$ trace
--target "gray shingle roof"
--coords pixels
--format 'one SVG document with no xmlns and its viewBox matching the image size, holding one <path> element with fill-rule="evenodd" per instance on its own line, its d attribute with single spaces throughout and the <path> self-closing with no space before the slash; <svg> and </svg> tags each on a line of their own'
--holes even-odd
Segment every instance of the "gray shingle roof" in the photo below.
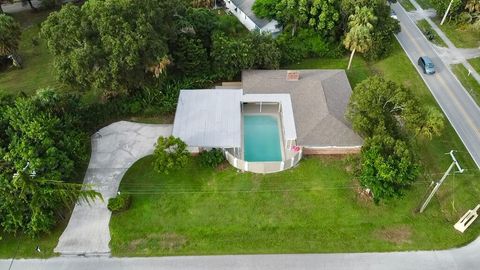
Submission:
<svg viewBox="0 0 480 270">
<path fill-rule="evenodd" d="M 260 28 L 262 28 L 267 25 L 270 21 L 268 20 L 258 18 L 254 13 L 252 9 L 255 0 L 230 0 L 235 6 L 241 10 Z"/>
<path fill-rule="evenodd" d="M 297 144 L 304 146 L 317 147 L 336 146 L 341 147 L 356 146 L 360 146 L 363 142 L 362 138 L 353 131 L 350 124 L 344 116 L 352 90 L 344 70 L 300 70 L 300 81 L 286 81 L 287 70 L 251 70 L 242 72 L 242 81 L 245 94 L 266 93 L 289 93 L 291 96 L 297 135 Z"/>
</svg>

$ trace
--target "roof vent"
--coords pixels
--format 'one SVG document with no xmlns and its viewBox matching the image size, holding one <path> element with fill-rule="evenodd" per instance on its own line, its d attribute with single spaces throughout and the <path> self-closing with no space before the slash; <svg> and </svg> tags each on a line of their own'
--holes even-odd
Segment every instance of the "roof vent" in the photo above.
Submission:
<svg viewBox="0 0 480 270">
<path fill-rule="evenodd" d="M 299 81 L 300 77 L 300 73 L 299 71 L 289 70 L 287 72 L 287 81 Z"/>
</svg>

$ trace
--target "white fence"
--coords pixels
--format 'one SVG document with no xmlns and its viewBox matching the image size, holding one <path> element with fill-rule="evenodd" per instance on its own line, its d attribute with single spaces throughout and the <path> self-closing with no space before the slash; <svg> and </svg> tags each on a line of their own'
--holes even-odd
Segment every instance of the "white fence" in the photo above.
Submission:
<svg viewBox="0 0 480 270">
<path fill-rule="evenodd" d="M 302 151 L 295 153 L 292 158 L 283 161 L 277 162 L 250 162 L 237 158 L 233 154 L 226 150 L 225 153 L 226 158 L 231 165 L 238 169 L 243 171 L 247 171 L 257 173 L 273 173 L 278 172 L 289 169 L 297 165 L 300 160 L 301 160 L 302 156 Z"/>
</svg>

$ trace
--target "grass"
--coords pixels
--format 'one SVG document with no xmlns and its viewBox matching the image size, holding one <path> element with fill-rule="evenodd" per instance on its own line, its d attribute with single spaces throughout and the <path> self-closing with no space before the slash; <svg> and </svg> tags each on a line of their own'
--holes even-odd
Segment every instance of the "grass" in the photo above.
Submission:
<svg viewBox="0 0 480 270">
<path fill-rule="evenodd" d="M 403 6 L 406 11 L 412 11 L 416 10 L 415 6 L 408 0 L 399 0 L 398 2 Z"/>
<path fill-rule="evenodd" d="M 480 47 L 480 32 L 471 29 L 463 25 L 458 25 L 453 22 L 446 21 L 443 25 L 440 25 L 441 17 L 437 16 L 433 21 L 437 24 L 454 45 L 458 48 L 476 48 Z"/>
<path fill-rule="evenodd" d="M 133 195 L 133 204 L 130 210 L 113 216 L 110 225 L 112 236 L 111 248 L 114 256 L 150 256 L 204 254 L 350 252 L 442 249 L 466 244 L 480 235 L 480 223 L 475 223 L 464 235 L 455 231 L 452 226 L 465 212 L 477 204 L 480 193 L 479 172 L 452 128 L 448 123 L 442 136 L 428 143 L 419 141 L 416 149 L 422 164 L 422 175 L 404 197 L 377 206 L 358 197 L 356 190 L 356 183 L 349 171 L 349 164 L 345 159 L 323 158 L 305 158 L 297 168 L 277 174 L 263 175 L 236 172 L 229 166 L 217 170 L 201 168 L 195 160 L 185 169 L 169 175 L 157 174 L 151 166 L 152 157 L 147 157 L 134 164 L 124 176 L 120 189 Z M 427 105 L 437 106 L 429 91 L 399 45 L 395 43 L 394 51 L 389 58 L 370 64 L 357 55 L 352 70 L 347 73 L 353 85 L 374 73 L 410 87 L 418 98 Z M 429 183 L 439 178 L 451 162 L 446 153 L 452 149 L 459 150 L 457 157 L 467 172 L 463 175 L 450 176 L 422 215 L 415 211 Z M 349 60 L 345 59 L 312 59 L 286 68 L 344 68 Z"/>
<path fill-rule="evenodd" d="M 468 71 L 462 64 L 454 64 L 456 65 L 452 65 L 452 69 L 456 76 L 460 81 L 465 88 L 470 94 L 475 101 L 479 104 L 480 104 L 480 85 L 473 76 L 469 76 Z"/>
<path fill-rule="evenodd" d="M 49 12 L 45 11 L 34 12 L 28 11 L 13 14 L 17 21 L 22 22 L 22 35 L 18 52 L 23 61 L 23 69 L 18 69 L 13 67 L 5 71 L 0 72 L 0 91 L 10 94 L 16 95 L 23 92 L 29 95 L 33 93 L 38 89 L 46 87 L 52 87 L 61 88 L 61 86 L 56 80 L 54 74 L 53 60 L 48 50 L 44 41 L 38 37 L 40 29 L 40 23 L 48 16 Z M 37 37 L 39 42 L 36 47 L 31 40 Z"/>
<path fill-rule="evenodd" d="M 478 58 L 469 59 L 468 61 L 477 72 L 480 73 L 480 57 L 476 57 Z"/>
<path fill-rule="evenodd" d="M 56 255 L 53 250 L 57 244 L 59 238 L 66 226 L 66 221 L 58 225 L 50 234 L 39 237 L 34 239 L 28 236 L 24 235 L 16 235 L 18 236 L 10 235 L 0 234 L 1 239 L 0 242 L 0 258 L 46 258 L 51 257 Z M 41 251 L 40 253 L 35 250 L 38 245 Z"/>
<path fill-rule="evenodd" d="M 436 1 L 437 0 L 416 0 L 416 2 L 423 8 L 421 9 L 426 9 L 433 8 L 433 6 L 432 1 Z"/>
<path fill-rule="evenodd" d="M 421 31 L 426 37 L 429 40 L 435 44 L 443 47 L 447 47 L 447 46 L 437 33 L 425 19 L 424 19 L 417 21 L 417 25 Z"/>
</svg>

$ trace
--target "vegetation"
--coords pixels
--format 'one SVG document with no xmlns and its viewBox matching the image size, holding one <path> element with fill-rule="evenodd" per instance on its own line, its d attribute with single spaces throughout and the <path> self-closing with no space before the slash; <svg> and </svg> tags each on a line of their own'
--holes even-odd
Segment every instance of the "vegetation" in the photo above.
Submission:
<svg viewBox="0 0 480 270">
<path fill-rule="evenodd" d="M 433 42 L 433 43 L 442 47 L 447 47 L 447 46 L 437 33 L 424 18 L 421 20 L 417 21 L 417 25 L 422 32 L 429 41 Z"/>
<path fill-rule="evenodd" d="M 476 71 L 480 73 L 480 57 L 476 57 L 478 58 L 469 59 L 468 61 Z"/>
<path fill-rule="evenodd" d="M 431 1 L 431 5 L 436 9 L 438 15 L 435 21 L 442 30 L 457 47 L 462 48 L 475 48 L 480 46 L 480 41 L 478 37 L 480 33 L 480 4 L 478 4 L 478 0 L 454 0 L 446 21 L 447 22 L 440 26 L 440 22 L 451 0 L 439 0 L 437 1 Z"/>
<path fill-rule="evenodd" d="M 452 65 L 452 70 L 465 88 L 476 102 L 478 104 L 480 104 L 480 85 L 477 81 L 473 76 L 469 74 L 468 70 L 461 64 L 454 64 L 456 65 Z"/>
<path fill-rule="evenodd" d="M 402 195 L 404 190 L 412 184 L 418 175 L 418 165 L 416 159 L 407 142 L 411 140 L 410 136 L 419 136 L 430 139 L 441 134 L 444 126 L 442 114 L 436 108 L 424 108 L 408 89 L 390 81 L 386 81 L 379 77 L 370 77 L 356 86 L 350 100 L 346 115 L 351 121 L 354 129 L 366 137 L 362 152 L 360 174 L 360 184 L 373 192 L 373 197 L 376 202 L 386 199 Z"/>
<path fill-rule="evenodd" d="M 434 21 L 453 43 L 456 47 L 461 48 L 478 48 L 480 45 L 480 40 L 478 37 L 480 34 L 480 30 L 475 30 L 462 23 L 457 23 L 453 21 L 440 25 L 440 18 L 437 17 Z"/>
<path fill-rule="evenodd" d="M 48 14 L 46 11 L 39 11 L 35 13 L 31 13 L 31 11 L 25 11 L 11 15 L 21 24 L 22 32 L 17 54 L 22 58 L 22 69 L 12 68 L 0 72 L 0 93 L 5 93 L 15 95 L 22 93 L 29 95 L 34 94 L 37 89 L 48 87 L 55 87 L 58 89 L 62 88 L 53 75 L 54 71 L 51 54 L 49 53 L 44 40 L 38 37 L 40 29 L 39 23 L 45 19 Z"/>
<path fill-rule="evenodd" d="M 200 153 L 199 158 L 200 163 L 204 166 L 207 167 L 215 168 L 221 164 L 225 161 L 225 157 L 223 151 L 220 149 L 213 149 L 209 151 L 204 151 Z"/>
<path fill-rule="evenodd" d="M 409 1 L 411 0 L 399 0 L 398 2 L 403 6 L 406 11 L 412 11 L 416 10 L 415 6 L 413 6 L 413 4 Z M 419 2 L 418 0 L 417 2 Z"/>
<path fill-rule="evenodd" d="M 113 213 L 119 213 L 125 211 L 129 209 L 131 204 L 131 195 L 121 193 L 123 194 L 120 194 L 115 197 L 109 199 L 107 207 Z"/>
<path fill-rule="evenodd" d="M 61 207 L 69 207 L 79 196 L 87 200 L 91 200 L 100 195 L 87 188 L 81 189 L 82 185 L 71 183 L 76 171 L 87 159 L 87 136 L 80 128 L 82 124 L 77 114 L 76 101 L 73 97 L 62 97 L 48 89 L 44 89 L 32 98 L 24 98 L 20 97 L 14 100 L 8 97 L 1 100 L 0 116 L 0 226 L 3 231 L 10 233 L 22 232 L 31 236 L 35 236 L 49 231 L 56 223 L 57 217 L 62 215 Z"/>
<path fill-rule="evenodd" d="M 456 176 L 455 187 L 448 185 L 443 186 L 444 192 L 430 206 L 424 214 L 418 215 L 414 211 L 429 182 L 419 181 L 403 198 L 376 206 L 366 197 L 360 194 L 358 184 L 348 172 L 349 162 L 339 158 L 306 158 L 294 169 L 279 173 L 263 175 L 246 173 L 239 174 L 231 167 L 221 170 L 203 167 L 195 157 L 185 168 L 173 174 L 160 174 L 151 168 L 154 157 L 146 157 L 133 165 L 125 175 L 120 186 L 121 192 L 131 194 L 133 201 L 131 209 L 112 217 L 110 224 L 112 255 L 117 256 L 156 256 L 179 255 L 228 254 L 345 252 L 387 251 L 400 250 L 439 249 L 462 245 L 476 238 L 480 230 L 480 226 L 474 226 L 464 234 L 458 234 L 451 225 L 470 207 L 477 203 L 478 190 L 472 193 L 472 185 L 478 186 L 473 177 Z M 468 201 L 455 197 L 456 212 L 451 217 L 445 209 L 451 210 L 451 192 L 454 187 L 456 193 L 466 191 L 469 195 Z"/>
<path fill-rule="evenodd" d="M 357 50 L 361 53 L 365 53 L 370 49 L 372 45 L 372 41 L 371 32 L 373 28 L 372 22 L 378 19 L 373 15 L 372 10 L 365 7 L 359 8 L 357 6 L 355 14 L 350 15 L 348 24 L 349 28 L 349 33 L 348 31 L 345 37 L 344 42 L 345 47 L 351 51 L 351 55 L 347 69 L 350 69 L 352 60 L 354 55 Z"/>
<path fill-rule="evenodd" d="M 0 14 L 0 33 L 3 33 L 0 37 L 0 58 L 2 57 L 11 55 L 17 51 L 19 44 L 20 37 L 21 33 L 20 26 L 13 18 L 4 14 Z"/>
<path fill-rule="evenodd" d="M 379 59 L 387 56 L 392 49 L 391 45 L 394 38 L 393 34 L 400 30 L 398 22 L 390 17 L 390 8 L 385 1 L 380 0 L 368 1 L 353 1 L 349 0 L 337 1 L 322 0 L 308 1 L 273 0 L 259 0 L 253 5 L 253 9 L 257 16 L 264 18 L 275 19 L 283 26 L 284 31 L 279 38 L 279 45 L 284 53 L 282 57 L 282 63 L 289 63 L 297 61 L 303 57 L 334 56 L 339 46 L 343 43 L 347 49 L 351 50 L 353 55 L 355 51 L 363 52 L 369 59 Z M 303 48 L 302 44 L 307 44 Z"/>
<path fill-rule="evenodd" d="M 155 163 L 155 170 L 158 172 L 167 174 L 173 170 L 179 169 L 183 167 L 187 164 L 190 154 L 187 149 L 187 146 L 181 139 L 171 136 L 167 137 L 160 137 L 158 138 L 154 153 Z"/>
</svg>

